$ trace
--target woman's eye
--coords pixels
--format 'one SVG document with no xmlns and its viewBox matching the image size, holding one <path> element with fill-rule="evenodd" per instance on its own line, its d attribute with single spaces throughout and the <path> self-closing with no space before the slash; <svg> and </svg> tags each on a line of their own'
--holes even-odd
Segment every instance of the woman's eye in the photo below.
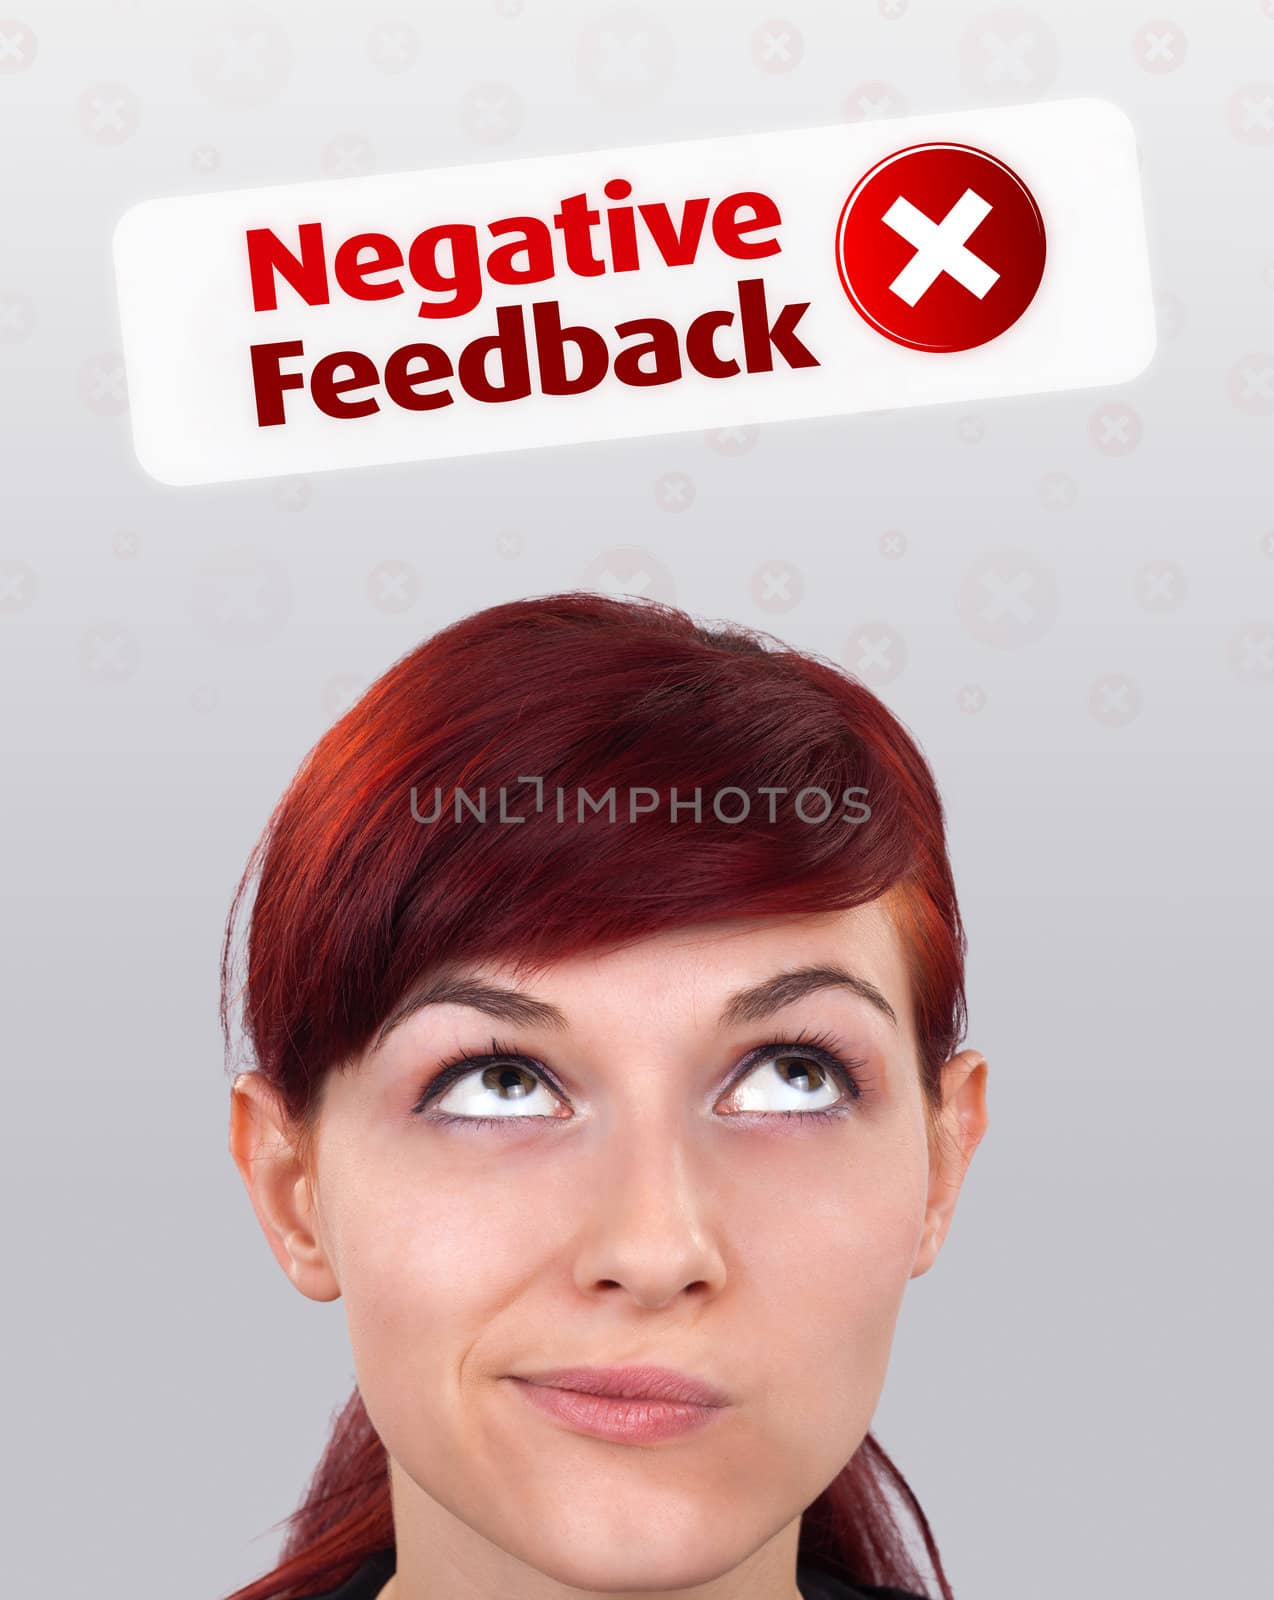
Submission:
<svg viewBox="0 0 1274 1600">
<path fill-rule="evenodd" d="M 472 1068 L 457 1079 L 443 1095 L 432 1102 L 442 1118 L 495 1118 L 530 1115 L 554 1115 L 552 1108 L 560 1103 L 538 1074 L 528 1066 L 515 1060 L 501 1060 Z"/>
<path fill-rule="evenodd" d="M 831 1066 L 802 1051 L 775 1050 L 750 1070 L 732 1092 L 740 1111 L 781 1112 L 823 1111 L 840 1106 L 853 1096 L 846 1092 L 853 1083 L 846 1067 L 834 1072 Z"/>
<path fill-rule="evenodd" d="M 494 1124 L 514 1120 L 568 1120 L 571 1114 L 564 1100 L 549 1084 L 538 1066 L 514 1053 L 493 1054 L 485 1058 L 463 1057 L 446 1065 L 420 1097 L 414 1109 L 442 1123 Z M 849 1062 L 823 1046 L 778 1043 L 752 1052 L 753 1063 L 729 1091 L 732 1113 L 806 1117 L 837 1116 L 849 1111 L 862 1092 L 856 1070 L 862 1063 Z"/>
</svg>

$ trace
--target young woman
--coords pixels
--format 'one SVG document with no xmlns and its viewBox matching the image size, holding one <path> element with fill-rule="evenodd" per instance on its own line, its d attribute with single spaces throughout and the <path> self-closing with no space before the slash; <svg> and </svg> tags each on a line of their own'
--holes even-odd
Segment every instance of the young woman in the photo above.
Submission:
<svg viewBox="0 0 1274 1600">
<path fill-rule="evenodd" d="M 737 626 L 705 627 L 670 606 L 569 592 L 498 605 L 454 623 L 397 662 L 311 750 L 258 842 L 231 905 L 222 960 L 222 1026 L 239 1003 L 255 1065 L 232 1086 L 231 1149 L 272 1252 L 301 1295 L 344 1303 L 357 1381 L 272 1570 L 231 1600 L 562 1600 L 639 1595 L 701 1600 L 850 1600 L 859 1596 L 953 1595 L 926 1518 L 870 1429 L 906 1284 L 933 1265 L 986 1119 L 984 1059 L 962 1043 L 964 940 L 934 781 L 913 739 L 875 697 L 834 665 Z M 233 952 L 236 911 L 257 873 L 243 973 Z"/>
</svg>

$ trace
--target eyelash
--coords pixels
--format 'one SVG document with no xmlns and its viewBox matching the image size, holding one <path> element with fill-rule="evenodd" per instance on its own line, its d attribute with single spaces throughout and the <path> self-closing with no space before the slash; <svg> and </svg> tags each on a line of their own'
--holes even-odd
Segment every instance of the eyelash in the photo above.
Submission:
<svg viewBox="0 0 1274 1600">
<path fill-rule="evenodd" d="M 845 1117 L 865 1092 L 860 1074 L 866 1062 L 838 1054 L 830 1034 L 803 1030 L 796 1035 L 772 1038 L 748 1051 L 747 1066 L 734 1077 L 731 1087 L 747 1078 L 753 1068 L 772 1055 L 785 1052 L 807 1054 L 837 1082 L 849 1098 L 836 1105 L 815 1110 L 739 1113 L 743 1118 L 778 1119 L 823 1123 Z M 542 1066 L 522 1052 L 504 1046 L 493 1037 L 489 1053 L 461 1053 L 442 1062 L 412 1108 L 412 1115 L 424 1114 L 426 1107 L 470 1072 L 503 1060 L 526 1067 L 530 1074 L 555 1093 L 561 1092 Z M 432 1112 L 429 1120 L 448 1126 L 505 1128 L 519 1122 L 557 1120 L 537 1115 L 530 1117 L 490 1117 Z"/>
</svg>

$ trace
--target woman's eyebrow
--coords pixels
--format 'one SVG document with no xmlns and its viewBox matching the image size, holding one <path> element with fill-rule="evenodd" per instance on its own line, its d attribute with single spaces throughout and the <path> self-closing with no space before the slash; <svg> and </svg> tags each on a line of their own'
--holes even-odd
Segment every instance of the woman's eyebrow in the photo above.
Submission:
<svg viewBox="0 0 1274 1600">
<path fill-rule="evenodd" d="M 558 1007 L 529 993 L 473 977 L 437 974 L 410 991 L 384 1022 L 376 1036 L 373 1048 L 379 1048 L 391 1031 L 419 1011 L 430 1005 L 461 1004 L 513 1025 L 569 1029 L 569 1020 Z M 789 969 L 735 992 L 725 1003 L 719 1020 L 722 1027 L 757 1021 L 810 994 L 829 987 L 845 988 L 865 999 L 896 1026 L 898 1016 L 884 995 L 873 984 L 838 965 L 818 964 Z"/>
</svg>

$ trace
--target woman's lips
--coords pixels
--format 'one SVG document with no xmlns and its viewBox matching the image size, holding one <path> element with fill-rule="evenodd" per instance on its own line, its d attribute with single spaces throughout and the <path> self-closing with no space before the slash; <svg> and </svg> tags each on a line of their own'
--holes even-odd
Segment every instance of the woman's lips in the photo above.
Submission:
<svg viewBox="0 0 1274 1600">
<path fill-rule="evenodd" d="M 634 1443 L 651 1442 L 688 1433 L 703 1427 L 725 1411 L 725 1407 L 585 1394 L 572 1390 L 538 1384 L 517 1377 L 509 1379 L 537 1408 L 573 1430 L 608 1440 Z"/>
</svg>

